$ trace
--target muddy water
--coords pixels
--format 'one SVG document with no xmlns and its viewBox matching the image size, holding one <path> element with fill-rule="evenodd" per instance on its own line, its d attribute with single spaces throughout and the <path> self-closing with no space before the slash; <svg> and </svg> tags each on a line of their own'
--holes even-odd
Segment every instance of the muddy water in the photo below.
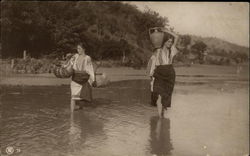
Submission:
<svg viewBox="0 0 250 156">
<path fill-rule="evenodd" d="M 126 155 L 130 153 L 134 155 L 149 155 L 152 153 L 170 153 L 172 148 L 169 132 L 170 126 L 170 119 L 165 119 L 159 120 L 156 113 L 153 108 L 149 106 L 149 91 L 148 81 L 125 81 L 122 83 L 115 83 L 105 88 L 98 88 L 94 89 L 94 102 L 90 105 L 85 105 L 83 110 L 76 111 L 72 116 L 69 111 L 70 93 L 69 86 L 51 87 L 9 87 L 4 89 L 4 94 L 1 98 L 1 114 L 2 118 L 1 129 L 1 148 L 3 154 L 6 147 L 10 146 L 21 150 L 20 155 L 42 155 L 40 156 L 49 155 Z"/>
<path fill-rule="evenodd" d="M 1 96 L 1 146 L 2 154 L 6 154 L 5 149 L 9 146 L 14 147 L 15 150 L 20 149 L 20 151 L 16 151 L 16 155 L 31 156 L 43 156 L 47 155 L 70 156 L 89 156 L 136 155 L 173 155 L 174 148 L 178 148 L 177 154 L 180 155 L 187 152 L 186 149 L 192 142 L 188 142 L 186 138 L 196 134 L 187 134 L 196 123 L 190 123 L 191 125 L 185 128 L 180 126 L 176 121 L 185 125 L 185 117 L 176 112 L 174 116 L 174 120 L 168 117 L 160 120 L 157 116 L 156 108 L 149 106 L 150 100 L 149 84 L 148 80 L 135 80 L 129 81 L 116 82 L 104 88 L 96 88 L 93 90 L 94 100 L 92 104 L 84 105 L 83 110 L 76 111 L 72 115 L 69 110 L 70 94 L 69 86 L 51 87 L 8 87 L 3 89 L 4 93 Z M 204 155 L 203 151 L 193 145 L 189 153 L 194 153 Z M 182 92 L 177 90 L 174 94 L 179 93 L 179 98 L 183 98 Z M 174 110 L 183 109 L 183 106 L 177 105 Z M 180 135 L 185 132 L 185 136 Z"/>
</svg>

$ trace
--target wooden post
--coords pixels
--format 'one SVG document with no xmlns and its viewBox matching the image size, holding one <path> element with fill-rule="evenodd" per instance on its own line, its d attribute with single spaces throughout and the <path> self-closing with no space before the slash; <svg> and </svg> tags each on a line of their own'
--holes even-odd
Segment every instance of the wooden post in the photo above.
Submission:
<svg viewBox="0 0 250 156">
<path fill-rule="evenodd" d="M 14 59 L 11 59 L 11 69 L 15 68 L 14 67 Z"/>
<path fill-rule="evenodd" d="M 26 50 L 24 50 L 23 53 L 23 59 L 26 59 Z"/>
<path fill-rule="evenodd" d="M 126 57 L 125 52 L 123 49 L 122 63 L 124 64 L 125 62 Z"/>
</svg>

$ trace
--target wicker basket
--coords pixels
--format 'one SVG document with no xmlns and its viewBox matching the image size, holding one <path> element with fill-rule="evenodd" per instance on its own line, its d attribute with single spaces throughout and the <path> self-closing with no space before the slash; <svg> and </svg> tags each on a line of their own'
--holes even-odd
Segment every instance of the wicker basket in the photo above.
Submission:
<svg viewBox="0 0 250 156">
<path fill-rule="evenodd" d="M 57 67 L 59 66 L 55 67 L 53 71 L 54 75 L 58 78 L 70 78 L 71 77 L 73 73 L 73 69 L 69 68 L 66 68 L 61 66 Z"/>
</svg>

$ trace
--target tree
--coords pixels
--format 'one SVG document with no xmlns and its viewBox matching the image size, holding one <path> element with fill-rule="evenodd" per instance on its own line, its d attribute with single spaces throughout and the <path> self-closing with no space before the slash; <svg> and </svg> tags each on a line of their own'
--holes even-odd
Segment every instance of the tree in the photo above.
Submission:
<svg viewBox="0 0 250 156">
<path fill-rule="evenodd" d="M 193 45 L 191 47 L 191 51 L 198 56 L 198 59 L 200 63 L 203 63 L 204 57 L 204 53 L 207 47 L 207 46 L 204 42 L 200 41 L 198 41 Z"/>
<path fill-rule="evenodd" d="M 147 9 L 145 11 L 141 11 L 131 4 L 119 2 L 85 2 L 81 1 L 59 2 L 47 1 L 43 2 L 35 1 L 27 1 L 23 2 L 13 1 L 5 1 L 1 3 L 1 16 L 2 58 L 15 57 L 21 57 L 23 50 L 27 50 L 27 53 L 36 58 L 46 55 L 61 57 L 67 53 L 75 51 L 75 44 L 79 41 L 83 41 L 87 42 L 88 46 L 87 50 L 92 58 L 99 59 L 103 57 L 114 59 L 130 60 L 133 55 L 131 54 L 138 51 L 132 49 L 141 49 L 141 52 L 137 54 L 133 61 L 143 63 L 145 63 L 148 58 L 143 56 L 151 55 L 149 52 L 151 49 L 148 32 L 149 28 L 157 26 L 161 27 L 168 26 L 168 19 L 160 16 L 157 12 Z"/>
<path fill-rule="evenodd" d="M 183 45 L 186 49 L 187 47 L 191 42 L 191 37 L 188 35 L 183 35 L 181 36 L 180 37 L 180 43 L 182 47 Z"/>
<path fill-rule="evenodd" d="M 121 38 L 120 43 L 122 51 L 122 62 L 124 65 L 126 57 L 126 53 L 130 52 L 129 51 L 128 48 L 128 44 L 126 40 L 122 39 Z"/>
</svg>

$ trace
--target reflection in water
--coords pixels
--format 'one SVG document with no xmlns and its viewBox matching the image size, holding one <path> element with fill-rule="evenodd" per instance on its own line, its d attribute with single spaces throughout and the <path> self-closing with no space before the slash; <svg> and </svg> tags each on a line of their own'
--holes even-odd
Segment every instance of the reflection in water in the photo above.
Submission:
<svg viewBox="0 0 250 156">
<path fill-rule="evenodd" d="M 177 123 L 177 127 L 171 126 L 171 132 L 175 131 L 172 136 L 173 140 L 170 140 L 170 119 L 159 119 L 158 116 L 151 117 L 158 114 L 155 107 L 150 107 L 150 91 L 149 80 L 132 80 L 112 83 L 104 88 L 93 88 L 94 100 L 92 104 L 84 105 L 83 110 L 77 111 L 71 116 L 69 108 L 70 100 L 69 86 L 47 87 L 49 86 L 30 87 L 20 86 L 0 88 L 0 114 L 1 120 L 0 130 L 1 132 L 0 139 L 2 152 L 8 146 L 21 149 L 19 156 L 82 156 L 117 155 L 115 156 L 134 155 L 170 155 L 179 149 L 184 147 L 178 145 L 178 141 L 186 146 L 186 142 L 182 140 L 182 132 L 178 133 L 175 129 L 184 126 Z M 193 89 L 179 88 L 173 94 L 193 94 Z M 236 85 L 232 87 L 240 87 L 245 84 Z M 176 145 L 174 151 L 172 143 Z M 181 108 L 177 106 L 176 110 Z M 229 89 L 233 86 L 229 85 Z M 2 90 L 5 94 L 1 94 Z M 196 137 L 204 137 L 199 135 Z"/>
<path fill-rule="evenodd" d="M 30 156 L 58 155 L 63 156 L 84 154 L 87 148 L 91 150 L 99 147 L 101 143 L 103 143 L 106 138 L 103 129 L 103 120 L 97 117 L 97 115 L 92 107 L 88 107 L 84 110 L 75 112 L 72 117 L 69 110 L 69 102 L 70 96 L 66 93 L 69 87 L 26 87 L 22 88 L 18 87 L 9 88 L 6 88 L 6 91 L 0 100 L 1 124 L 0 129 L 2 135 L 0 135 L 1 145 L 0 149 L 3 150 L 8 146 L 21 149 L 21 155 L 26 156 Z M 108 100 L 98 98 L 96 101 L 104 101 L 103 105 L 108 104 Z M 20 94 L 11 94 L 16 92 L 20 92 Z M 98 138 L 100 142 L 97 143 Z"/>
<path fill-rule="evenodd" d="M 67 93 L 69 89 L 67 86 L 55 87 L 7 87 L 5 93 L 1 98 L 2 121 L 0 128 L 1 134 L 0 138 L 3 149 L 9 145 L 22 150 L 21 156 L 35 156 L 54 155 L 66 156 L 75 155 L 73 156 L 88 155 L 143 155 L 145 152 L 144 148 L 148 142 L 149 124 L 147 118 L 156 114 L 155 108 L 149 107 L 149 84 L 148 80 L 139 80 L 137 81 L 127 81 L 111 84 L 105 88 L 100 89 L 96 87 L 93 91 L 95 96 L 92 104 L 84 105 L 83 110 L 77 111 L 71 115 L 69 110 L 70 94 Z"/>
<path fill-rule="evenodd" d="M 86 149 L 90 149 L 89 148 L 93 150 L 99 147 L 103 142 L 106 138 L 106 136 L 103 130 L 103 123 L 97 118 L 96 117 L 84 112 L 85 111 L 80 111 L 70 115 L 70 126 L 68 132 L 68 138 L 69 136 L 68 145 L 68 154 L 76 154 L 76 155 L 80 154 L 84 154 Z"/>
<path fill-rule="evenodd" d="M 78 141 L 79 142 L 81 138 L 81 129 L 74 121 L 74 114 L 71 114 L 70 117 L 70 121 L 69 136 L 69 145 L 73 145 L 73 147 L 75 143 L 76 145 Z"/>
<path fill-rule="evenodd" d="M 151 116 L 150 125 L 151 129 L 150 130 L 150 140 L 149 140 L 151 148 L 151 154 L 158 155 L 169 155 L 172 153 L 170 152 L 173 148 L 173 147 L 170 141 L 170 120 L 167 118 L 160 118 L 157 116 L 153 116 L 152 118 Z"/>
</svg>

